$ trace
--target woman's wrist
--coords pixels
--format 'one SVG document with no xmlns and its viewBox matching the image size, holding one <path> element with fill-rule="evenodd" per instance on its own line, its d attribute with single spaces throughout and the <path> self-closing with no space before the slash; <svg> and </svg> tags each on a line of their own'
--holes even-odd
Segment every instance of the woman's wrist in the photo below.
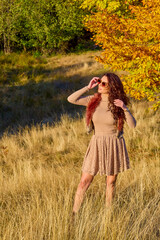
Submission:
<svg viewBox="0 0 160 240">
<path fill-rule="evenodd" d="M 130 110 L 126 107 L 122 109 L 125 111 L 123 112 L 128 112 Z"/>
</svg>

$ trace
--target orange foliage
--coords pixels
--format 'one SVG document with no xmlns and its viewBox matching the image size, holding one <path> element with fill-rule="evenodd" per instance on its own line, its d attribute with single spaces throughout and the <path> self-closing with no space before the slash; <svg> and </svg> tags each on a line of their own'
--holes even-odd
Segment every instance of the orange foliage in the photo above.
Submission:
<svg viewBox="0 0 160 240">
<path fill-rule="evenodd" d="M 160 107 L 160 81 L 159 79 L 160 75 L 159 71 L 160 51 L 160 13 L 159 0 L 143 0 L 143 5 L 135 6 L 130 4 L 129 8 L 131 12 L 130 17 L 123 15 L 120 16 L 115 13 L 109 12 L 107 8 L 93 13 L 85 18 L 85 25 L 89 31 L 93 32 L 93 38 L 96 44 L 103 47 L 104 50 L 100 56 L 95 58 L 100 62 L 103 63 L 105 68 L 109 67 L 113 70 L 124 70 L 126 73 L 122 75 L 124 87 L 127 93 L 129 93 L 132 98 L 139 99 L 145 98 L 148 100 L 153 102 L 152 108 L 157 109 Z"/>
</svg>

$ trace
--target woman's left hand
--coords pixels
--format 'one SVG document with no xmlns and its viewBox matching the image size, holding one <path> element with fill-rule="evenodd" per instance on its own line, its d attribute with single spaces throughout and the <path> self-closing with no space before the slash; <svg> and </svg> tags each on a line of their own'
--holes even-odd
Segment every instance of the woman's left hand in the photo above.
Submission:
<svg viewBox="0 0 160 240">
<path fill-rule="evenodd" d="M 119 99 L 115 99 L 114 102 L 115 105 L 122 108 L 123 110 L 127 109 L 127 108 L 123 101 Z"/>
</svg>

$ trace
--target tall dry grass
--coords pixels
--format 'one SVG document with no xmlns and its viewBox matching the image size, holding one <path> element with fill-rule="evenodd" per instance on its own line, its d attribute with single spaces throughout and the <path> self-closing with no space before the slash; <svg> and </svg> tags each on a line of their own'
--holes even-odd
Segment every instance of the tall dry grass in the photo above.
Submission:
<svg viewBox="0 0 160 240">
<path fill-rule="evenodd" d="M 71 239 L 82 240 L 98 239 L 96 240 L 154 240 L 159 239 L 160 235 L 159 223 L 160 221 L 160 210 L 159 206 L 160 194 L 159 180 L 160 172 L 159 164 L 160 151 L 159 144 L 160 140 L 159 123 L 159 113 L 147 110 L 148 103 L 144 102 L 132 102 L 130 108 L 137 122 L 136 128 L 130 129 L 125 123 L 124 136 L 130 158 L 131 169 L 118 175 L 116 186 L 116 195 L 112 206 L 109 210 L 105 208 L 105 176 L 96 175 L 86 194 L 83 203 L 74 224 L 70 225 L 70 221 L 75 192 L 81 176 L 81 169 L 83 158 L 92 134 L 88 136 L 85 131 L 84 117 L 76 119 L 63 115 L 60 122 L 52 126 L 42 126 L 38 125 L 31 128 L 20 129 L 18 134 L 9 136 L 5 133 L 0 141 L 0 201 L 1 207 L 0 228 L 0 240 L 67 240 Z"/>
</svg>

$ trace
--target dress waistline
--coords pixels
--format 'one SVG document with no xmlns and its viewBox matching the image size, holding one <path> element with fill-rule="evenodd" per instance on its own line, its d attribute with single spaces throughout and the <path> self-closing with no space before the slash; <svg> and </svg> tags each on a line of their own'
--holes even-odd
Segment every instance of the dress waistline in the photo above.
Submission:
<svg viewBox="0 0 160 240">
<path fill-rule="evenodd" d="M 96 132 L 95 131 L 94 136 L 107 136 L 119 138 L 122 138 L 123 137 L 123 133 L 120 134 L 119 137 L 117 136 L 117 132 L 111 132 L 113 133 L 109 132 Z"/>
<path fill-rule="evenodd" d="M 99 136 L 97 135 L 104 136 L 102 135 L 107 136 L 105 135 L 109 136 L 108 135 L 114 136 L 115 135 L 116 137 L 117 133 L 118 132 L 114 132 L 110 133 L 112 132 L 108 132 L 102 131 L 104 132 L 95 132 L 94 135 L 95 135 Z"/>
</svg>

